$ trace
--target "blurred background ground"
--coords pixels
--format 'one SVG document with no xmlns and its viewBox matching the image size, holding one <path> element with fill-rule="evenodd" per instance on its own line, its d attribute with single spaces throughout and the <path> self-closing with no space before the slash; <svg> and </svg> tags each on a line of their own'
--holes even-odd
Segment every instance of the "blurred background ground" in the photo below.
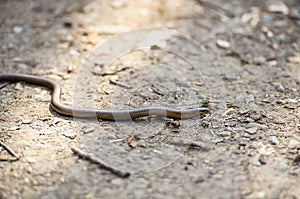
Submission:
<svg viewBox="0 0 300 199">
<path fill-rule="evenodd" d="M 300 148 L 300 93 L 300 5 L 297 0 L 275 1 L 228 1 L 140 0 L 94 0 L 34 1 L 0 0 L 0 73 L 12 72 L 31 74 L 53 79 L 63 87 L 63 101 L 71 102 L 74 95 L 73 87 L 76 83 L 76 76 L 97 45 L 115 35 L 138 28 L 153 27 L 165 27 L 177 30 L 189 36 L 202 45 L 214 63 L 202 63 L 207 71 L 215 70 L 215 79 L 221 80 L 224 90 L 222 98 L 212 95 L 210 99 L 211 114 L 204 118 L 196 118 L 180 122 L 181 126 L 177 129 L 166 128 L 161 135 L 156 133 L 169 121 L 155 118 L 151 121 L 144 119 L 133 122 L 118 123 L 110 122 L 93 123 L 60 116 L 49 109 L 50 92 L 40 87 L 21 83 L 15 84 L 0 83 L 0 140 L 22 157 L 17 161 L 0 145 L 0 198 L 187 198 L 299 198 Z M 120 107 L 127 103 L 119 96 L 114 96 L 117 101 L 111 102 L 113 93 L 119 87 L 110 83 L 111 78 L 119 80 L 133 88 L 123 90 L 133 95 L 130 106 L 159 103 L 175 92 L 176 96 L 174 103 L 196 98 L 208 90 L 193 80 L 194 76 L 187 65 L 168 53 L 155 52 L 135 52 L 117 60 L 109 66 L 109 71 L 120 71 L 116 74 L 101 77 L 97 94 L 97 106 L 107 108 L 114 106 Z M 84 160 L 79 159 L 71 151 L 71 146 L 92 152 L 116 167 L 123 168 L 130 164 L 138 168 L 147 168 L 146 162 L 166 160 L 164 165 L 151 172 L 133 172 L 129 178 L 123 179 Z M 162 67 L 154 67 L 147 71 L 147 64 L 154 66 L 161 64 L 186 69 L 189 84 L 182 85 L 180 79 L 173 82 L 173 90 L 164 90 L 164 74 Z M 185 147 L 169 144 L 169 137 L 178 138 L 188 143 L 196 142 L 209 145 L 210 149 Z M 139 88 L 139 83 L 154 79 L 149 74 L 163 75 L 146 89 Z M 129 146 L 127 138 L 131 135 L 142 137 L 137 147 Z M 183 41 L 177 47 L 183 49 L 187 48 Z M 131 155 L 132 159 L 122 159 L 122 155 Z M 94 74 L 103 72 L 100 66 Z M 179 86 L 186 89 L 176 93 Z M 142 139 L 145 135 L 155 139 Z M 226 108 L 220 108 L 224 101 Z"/>
</svg>

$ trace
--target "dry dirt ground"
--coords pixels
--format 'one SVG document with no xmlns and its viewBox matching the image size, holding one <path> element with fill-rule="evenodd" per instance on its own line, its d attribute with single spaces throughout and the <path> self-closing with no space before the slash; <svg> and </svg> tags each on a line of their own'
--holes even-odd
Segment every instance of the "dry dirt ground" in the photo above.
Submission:
<svg viewBox="0 0 300 199">
<path fill-rule="evenodd" d="M 173 0 L 66 0 L 60 1 L 0 0 L 0 73 L 22 73 L 46 77 L 59 83 L 63 90 L 62 100 L 70 106 L 79 107 L 102 107 L 106 109 L 124 109 L 156 105 L 178 108 L 190 108 L 208 104 L 210 114 L 185 120 L 171 120 L 166 118 L 148 117 L 126 122 L 115 122 L 75 119 L 59 115 L 49 108 L 50 90 L 30 84 L 0 82 L 0 198 L 292 198 L 300 198 L 300 5 L 298 0 L 275 1 L 217 0 L 211 1 Z M 106 163 L 109 167 L 128 172 L 131 176 L 123 178 L 112 172 L 74 154 L 70 148 L 79 149 Z M 19 159 L 9 152 L 5 145 L 15 152 Z M 140 29 L 150 27 L 159 29 Z"/>
</svg>

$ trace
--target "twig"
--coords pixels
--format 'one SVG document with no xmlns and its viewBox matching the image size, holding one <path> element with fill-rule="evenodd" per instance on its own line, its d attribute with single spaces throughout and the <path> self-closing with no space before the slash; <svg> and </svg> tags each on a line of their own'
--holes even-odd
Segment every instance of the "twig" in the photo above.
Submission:
<svg viewBox="0 0 300 199">
<path fill-rule="evenodd" d="M 10 159 L 4 158 L 0 158 L 0 162 L 4 161 L 7 162 L 12 162 L 20 160 L 17 158 Z"/>
<path fill-rule="evenodd" d="M 165 94 L 153 87 L 154 88 L 151 88 L 154 93 L 161 96 L 164 96 Z"/>
<path fill-rule="evenodd" d="M 94 75 L 103 76 L 115 75 L 120 72 L 124 71 L 130 68 L 131 67 L 124 67 L 120 69 L 115 71 L 103 72 L 93 72 Z"/>
<path fill-rule="evenodd" d="M 151 86 L 151 90 L 158 95 L 163 96 L 165 95 L 164 91 L 163 91 L 159 88 L 157 88 L 153 83 Z"/>
<path fill-rule="evenodd" d="M 231 55 L 238 57 L 242 63 L 248 64 L 252 64 L 252 62 L 246 58 L 240 53 L 236 50 L 232 49 L 230 51 Z"/>
<path fill-rule="evenodd" d="M 130 85 L 116 81 L 111 79 L 110 82 L 111 83 L 115 85 L 117 85 L 121 87 L 128 88 L 126 89 L 131 89 L 132 87 Z"/>
<path fill-rule="evenodd" d="M 122 178 L 126 178 L 130 176 L 130 173 L 128 172 L 119 170 L 110 166 L 109 166 L 101 160 L 97 158 L 92 154 L 89 154 L 79 149 L 73 148 L 71 148 L 74 154 L 83 159 L 87 160 L 91 163 L 99 165 L 101 169 L 102 168 L 105 169 L 118 176 Z"/>
<path fill-rule="evenodd" d="M 7 86 L 9 83 L 5 83 L 1 85 L 0 84 L 0 89 L 1 89 Z"/>
<path fill-rule="evenodd" d="M 121 139 L 111 140 L 110 143 L 114 143 L 126 140 L 126 138 L 119 138 Z"/>
<path fill-rule="evenodd" d="M 86 33 L 90 34 L 91 33 L 95 33 L 99 35 L 113 35 L 118 34 L 129 31 L 130 29 L 129 27 L 125 26 L 104 26 L 96 27 L 92 26 L 94 27 L 85 27 L 81 29 L 80 28 L 77 32 L 81 34 Z"/>
<path fill-rule="evenodd" d="M 6 150 L 13 156 L 17 158 L 16 159 L 17 161 L 19 159 L 19 155 L 15 152 L 8 146 L 1 141 L 0 142 L 0 146 L 1 146 Z"/>
<path fill-rule="evenodd" d="M 198 3 L 211 9 L 218 11 L 220 11 L 227 16 L 231 18 L 235 17 L 235 14 L 227 10 L 226 10 L 219 6 L 208 1 L 200 0 L 196 0 Z"/>
<path fill-rule="evenodd" d="M 205 151 L 207 151 L 211 150 L 211 147 L 204 143 L 200 142 L 189 141 L 177 140 L 172 140 L 174 141 L 170 141 L 169 143 L 174 145 L 183 146 L 188 146 L 190 148 L 199 148 Z"/>
</svg>

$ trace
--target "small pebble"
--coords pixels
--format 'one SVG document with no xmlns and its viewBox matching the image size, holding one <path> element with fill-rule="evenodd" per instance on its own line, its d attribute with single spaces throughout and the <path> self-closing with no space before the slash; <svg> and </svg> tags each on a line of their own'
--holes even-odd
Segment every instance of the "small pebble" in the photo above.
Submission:
<svg viewBox="0 0 300 199">
<path fill-rule="evenodd" d="M 257 131 L 257 127 L 252 127 L 247 129 L 244 131 L 252 135 L 253 133 L 254 135 Z"/>
<path fill-rule="evenodd" d="M 83 131 L 85 134 L 93 132 L 95 129 L 94 127 L 91 127 L 83 129 Z"/>
<path fill-rule="evenodd" d="M 194 183 L 199 184 L 197 183 L 201 183 L 205 181 L 205 176 L 202 175 L 204 174 L 197 174 L 193 173 L 193 175 Z"/>
<path fill-rule="evenodd" d="M 216 42 L 218 47 L 222 48 L 227 49 L 231 47 L 231 45 L 228 41 L 224 40 L 217 40 L 217 42 Z"/>
<path fill-rule="evenodd" d="M 235 182 L 241 182 L 247 180 L 247 176 L 243 175 L 238 175 L 234 177 L 233 180 Z"/>
<path fill-rule="evenodd" d="M 260 166 L 261 166 L 261 162 L 259 160 L 260 155 L 259 157 L 259 155 L 255 155 L 252 159 L 251 163 L 253 164 L 251 165 Z"/>
<path fill-rule="evenodd" d="M 223 137 L 227 137 L 232 135 L 233 134 L 229 131 L 221 131 L 223 132 L 219 132 L 218 135 Z"/>
<path fill-rule="evenodd" d="M 272 154 L 275 153 L 275 149 L 271 146 L 261 145 L 260 148 L 257 149 L 259 153 L 260 154 L 267 155 L 267 156 Z"/>
<path fill-rule="evenodd" d="M 17 65 L 18 69 L 23 70 L 28 70 L 29 66 L 23 63 L 20 63 Z"/>
<path fill-rule="evenodd" d="M 78 56 L 79 55 L 78 51 L 77 51 L 73 49 L 72 48 L 69 52 L 70 55 L 73 56 Z"/>
<path fill-rule="evenodd" d="M 264 130 L 268 128 L 266 125 L 261 124 L 253 122 L 251 124 L 250 122 L 247 126 L 247 127 L 252 128 L 256 127 L 258 130 Z"/>
<path fill-rule="evenodd" d="M 29 163 L 36 163 L 37 161 L 35 158 L 31 157 L 25 157 L 25 160 Z"/>
<path fill-rule="evenodd" d="M 279 91 L 284 91 L 285 88 L 284 87 L 281 82 L 272 82 L 272 85 Z"/>
<path fill-rule="evenodd" d="M 288 62 L 298 64 L 300 63 L 300 55 L 298 54 L 295 56 L 288 57 Z"/>
<path fill-rule="evenodd" d="M 247 198 L 250 198 L 262 199 L 266 198 L 266 193 L 262 191 L 258 191 L 260 192 L 257 192 L 253 195 L 249 195 L 251 196 Z"/>
<path fill-rule="evenodd" d="M 123 180 L 119 178 L 114 178 L 116 179 L 111 180 L 111 184 L 113 185 L 120 186 L 124 184 L 124 181 Z"/>
<path fill-rule="evenodd" d="M 133 194 L 135 199 L 136 198 L 139 199 L 140 198 L 144 198 L 145 196 L 144 197 L 145 193 L 143 189 L 136 189 L 138 190 L 134 190 Z"/>
<path fill-rule="evenodd" d="M 286 15 L 289 13 L 289 9 L 287 5 L 280 1 L 269 1 L 271 2 L 267 5 L 266 9 L 270 12 L 278 13 L 282 13 Z"/>
<path fill-rule="evenodd" d="M 278 163 L 278 169 L 282 172 L 286 171 L 286 169 L 287 171 L 289 167 L 285 162 L 281 161 Z"/>
<path fill-rule="evenodd" d="M 292 149 L 295 148 L 300 148 L 300 142 L 294 139 L 290 140 L 290 141 L 288 145 L 288 147 Z"/>
<path fill-rule="evenodd" d="M 221 174 L 216 173 L 218 174 L 214 174 L 212 177 L 216 179 L 222 179 L 223 177 L 223 175 Z"/>
<path fill-rule="evenodd" d="M 295 19 L 300 20 L 300 11 L 299 10 L 295 8 L 291 8 L 290 12 L 290 16 Z"/>
<path fill-rule="evenodd" d="M 262 164 L 266 164 L 267 163 L 266 160 L 266 156 L 264 155 L 260 155 L 259 158 L 259 162 Z"/>
<path fill-rule="evenodd" d="M 277 145 L 279 142 L 276 136 L 271 136 L 268 138 L 268 142 L 273 145 Z"/>
<path fill-rule="evenodd" d="M 249 103 L 250 102 L 254 102 L 255 100 L 255 99 L 254 95 L 250 94 L 240 94 L 234 98 L 236 99 L 236 100 L 240 102 L 245 102 Z"/>
<path fill-rule="evenodd" d="M 277 66 L 278 64 L 276 60 L 271 60 L 273 61 L 269 61 L 268 64 L 270 66 Z"/>
<path fill-rule="evenodd" d="M 16 90 L 24 90 L 24 86 L 20 83 L 17 83 L 15 87 Z"/>
<path fill-rule="evenodd" d="M 258 64 L 262 64 L 261 65 L 266 63 L 266 58 L 262 56 L 258 56 L 253 58 L 254 63 Z"/>
<path fill-rule="evenodd" d="M 24 120 L 23 119 L 22 124 L 31 124 L 33 121 L 33 119 L 26 119 L 28 120 Z"/>
<path fill-rule="evenodd" d="M 12 30 L 14 32 L 12 33 L 19 34 L 23 31 L 23 27 L 19 26 L 14 26 Z"/>
<path fill-rule="evenodd" d="M 254 27 L 259 23 L 260 19 L 260 10 L 257 8 L 253 7 L 251 12 L 247 12 L 242 15 L 241 18 L 241 22 L 249 25 L 252 27 Z"/>
<path fill-rule="evenodd" d="M 15 126 L 10 128 L 9 127 L 9 131 L 13 131 L 20 130 L 20 127 L 19 126 Z"/>
</svg>

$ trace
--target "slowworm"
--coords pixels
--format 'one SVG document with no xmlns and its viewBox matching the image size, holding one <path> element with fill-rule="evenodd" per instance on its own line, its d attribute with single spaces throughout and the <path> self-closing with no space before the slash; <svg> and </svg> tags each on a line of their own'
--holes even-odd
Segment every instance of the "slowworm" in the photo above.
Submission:
<svg viewBox="0 0 300 199">
<path fill-rule="evenodd" d="M 108 120 L 117 121 L 134 119 L 138 118 L 152 115 L 168 117 L 176 119 L 182 119 L 191 118 L 200 115 L 200 114 L 209 112 L 209 108 L 203 107 L 183 110 L 161 107 L 149 107 L 137 108 L 129 110 L 114 110 L 92 109 L 82 109 L 72 108 L 67 106 L 62 103 L 61 98 L 61 87 L 55 82 L 51 80 L 46 78 L 29 75 L 21 74 L 0 74 L 0 82 L 23 82 L 36 85 L 47 87 L 52 90 L 51 97 L 51 106 L 53 110 L 62 115 L 67 116 L 81 118 L 96 118 L 99 120 Z"/>
</svg>

